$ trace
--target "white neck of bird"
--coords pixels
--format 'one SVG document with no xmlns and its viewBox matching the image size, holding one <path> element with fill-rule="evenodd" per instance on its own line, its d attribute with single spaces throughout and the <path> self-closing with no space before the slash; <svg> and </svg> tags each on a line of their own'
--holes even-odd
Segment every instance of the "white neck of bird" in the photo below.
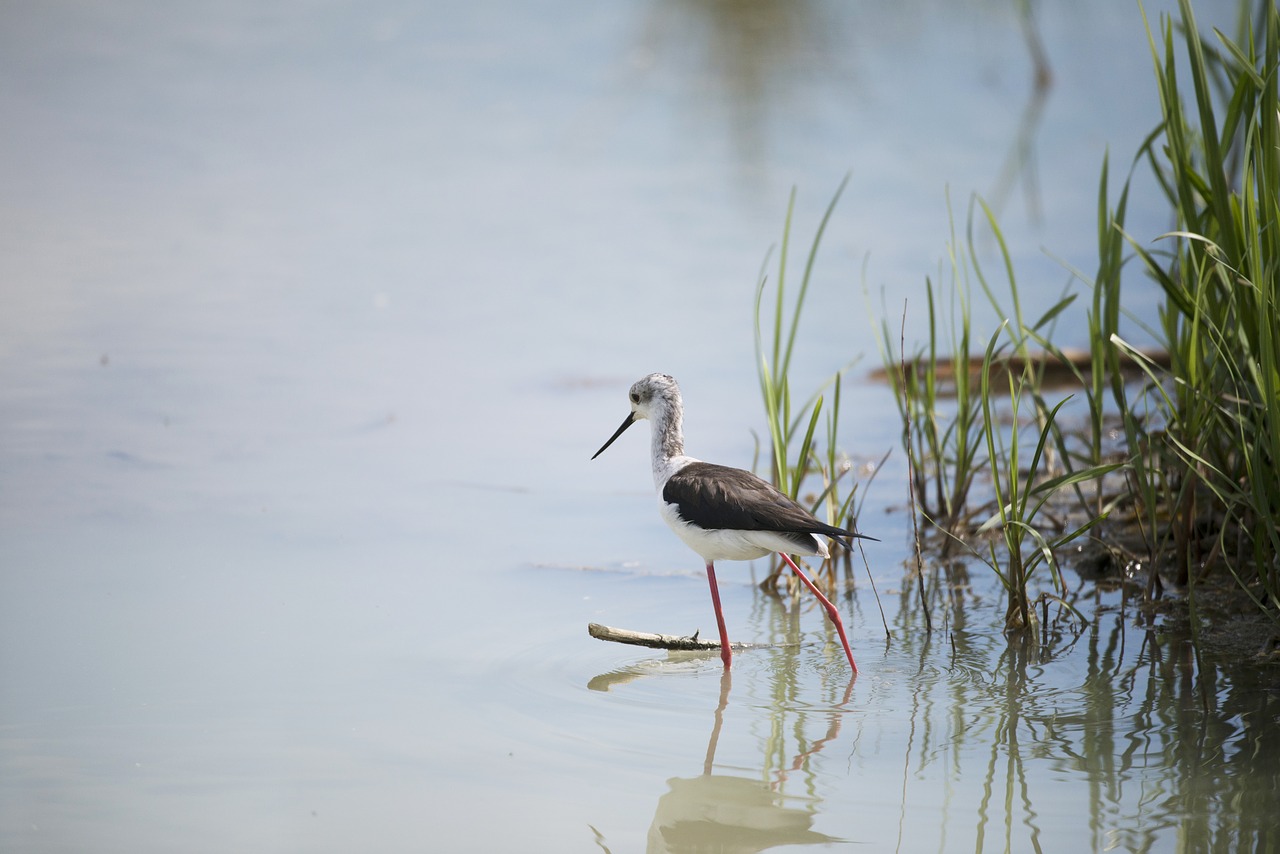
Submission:
<svg viewBox="0 0 1280 854">
<path fill-rule="evenodd" d="M 652 414 L 652 454 L 655 477 L 666 470 L 668 462 L 673 458 L 683 456 L 684 450 L 682 427 L 682 407 L 678 403 L 657 408 Z"/>
</svg>

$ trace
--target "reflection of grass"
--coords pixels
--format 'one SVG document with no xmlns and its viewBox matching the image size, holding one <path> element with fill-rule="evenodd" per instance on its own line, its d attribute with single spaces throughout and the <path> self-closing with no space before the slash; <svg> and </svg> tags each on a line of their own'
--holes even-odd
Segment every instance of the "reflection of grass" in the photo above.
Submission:
<svg viewBox="0 0 1280 854">
<path fill-rule="evenodd" d="M 1188 675 L 1186 634 L 1166 628 L 1142 634 L 1139 644 L 1119 603 L 1128 595 L 1115 590 L 1085 593 L 1078 604 L 1098 615 L 1086 631 L 1038 636 L 1020 633 L 1004 642 L 973 624 L 990 604 L 985 583 L 956 589 L 956 613 L 972 615 L 969 629 L 958 626 L 945 643 L 948 667 L 937 667 L 937 638 L 904 630 L 895 642 L 895 662 L 921 661 L 909 698 L 896 706 L 909 721 L 891 720 L 898 742 L 890 742 L 876 720 L 864 722 L 860 737 L 881 753 L 899 749 L 897 786 L 917 805 L 938 790 L 938 813 L 928 822 L 908 822 L 901 850 L 954 850 L 964 846 L 982 850 L 1266 850 L 1276 835 L 1273 788 L 1276 729 L 1264 726 L 1242 733 L 1240 722 L 1258 714 L 1268 721 L 1269 691 L 1258 689 L 1257 675 L 1209 658 L 1207 674 L 1214 690 L 1202 695 Z M 1071 844 L 1056 821 L 1064 780 L 1081 794 Z M 920 606 L 903 598 L 894 625 L 919 626 Z M 1206 809 L 1206 791 L 1210 802 L 1231 807 Z M 1251 749 L 1232 748 L 1246 738 Z"/>
</svg>

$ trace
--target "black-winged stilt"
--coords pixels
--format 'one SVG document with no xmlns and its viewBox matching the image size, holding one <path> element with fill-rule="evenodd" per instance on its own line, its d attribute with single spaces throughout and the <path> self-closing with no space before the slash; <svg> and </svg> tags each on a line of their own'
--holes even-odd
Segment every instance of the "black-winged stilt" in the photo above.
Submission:
<svg viewBox="0 0 1280 854">
<path fill-rule="evenodd" d="M 720 637 L 722 662 L 729 668 L 732 654 L 723 616 L 714 567 L 715 560 L 753 560 L 776 551 L 820 601 L 839 635 L 852 669 L 857 670 L 838 610 L 788 555 L 829 556 L 828 547 L 819 535 L 834 538 L 873 538 L 824 523 L 769 483 L 745 470 L 707 463 L 685 455 L 682 425 L 683 403 L 675 378 L 655 372 L 632 384 L 629 394 L 631 413 L 591 459 L 598 457 L 631 425 L 642 418 L 652 421 L 652 465 L 661 516 L 676 534 L 704 560 Z"/>
</svg>

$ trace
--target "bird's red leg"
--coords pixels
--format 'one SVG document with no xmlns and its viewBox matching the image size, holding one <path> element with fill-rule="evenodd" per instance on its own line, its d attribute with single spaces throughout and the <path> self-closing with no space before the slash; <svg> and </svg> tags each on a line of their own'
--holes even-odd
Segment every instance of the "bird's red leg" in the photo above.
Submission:
<svg viewBox="0 0 1280 854">
<path fill-rule="evenodd" d="M 721 647 L 721 656 L 725 669 L 730 668 L 732 654 L 721 606 L 716 577 L 713 564 L 709 561 L 706 565 L 707 575 L 714 607 L 719 632 Z"/>
<path fill-rule="evenodd" d="M 833 604 L 807 576 L 787 554 L 779 553 L 783 559 L 801 580 L 819 599 L 826 611 L 829 618 L 836 628 L 850 664 L 855 674 L 858 672 L 847 638 L 841 617 Z"/>
</svg>

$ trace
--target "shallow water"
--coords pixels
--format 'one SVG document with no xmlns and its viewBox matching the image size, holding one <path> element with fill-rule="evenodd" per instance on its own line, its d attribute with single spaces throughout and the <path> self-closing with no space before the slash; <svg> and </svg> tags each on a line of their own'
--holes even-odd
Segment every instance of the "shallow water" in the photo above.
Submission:
<svg viewBox="0 0 1280 854">
<path fill-rule="evenodd" d="M 9 129 L 0 143 L 0 849 L 21 851 L 580 850 L 761 850 L 769 846 L 869 844 L 876 850 L 1267 850 L 1280 783 L 1277 694 L 1138 620 L 1131 603 L 1081 584 L 1088 629 L 1061 627 L 1030 650 L 1001 636 L 996 582 L 978 566 L 954 598 L 930 588 L 936 631 L 927 636 L 907 566 L 909 530 L 897 457 L 868 487 L 861 527 L 879 537 L 839 600 L 861 670 L 854 681 L 819 610 L 756 590 L 763 564 L 723 566 L 722 593 L 733 639 L 806 645 L 741 653 L 728 680 L 714 655 L 667 655 L 588 639 L 587 622 L 679 634 L 713 626 L 702 568 L 654 513 L 644 438 L 637 433 L 588 461 L 624 413 L 626 385 L 653 369 L 681 378 L 691 453 L 748 466 L 762 425 L 752 358 L 751 303 L 760 260 L 779 236 L 789 188 L 797 184 L 796 246 L 806 246 L 821 210 L 846 170 L 853 175 L 826 237 L 796 358 L 800 387 L 875 349 L 864 289 L 897 312 L 946 256 L 948 186 L 961 218 L 971 190 L 996 199 L 1024 285 L 1025 312 L 1054 301 L 1067 279 L 1059 259 L 1088 270 L 1102 151 L 1124 162 L 1155 120 L 1150 61 L 1137 10 L 1106 2 L 1039 10 L 1055 83 L 1038 105 L 1014 4 L 787 5 L 658 4 L 446 7 L 381 2 L 320 7 L 61 3 L 5 9 L 0 33 L 0 96 Z M 896 413 L 885 389 L 856 379 L 845 386 L 844 443 L 860 467 L 897 446 Z M 1167 228 L 1155 198 L 1134 193 L 1130 224 L 1147 239 Z M 1001 173 L 1030 114 L 1032 153 L 1006 190 Z M 1202 24 L 1233 25 L 1226 3 L 1201 3 Z M 1134 282 L 1135 311 L 1154 299 Z"/>
<path fill-rule="evenodd" d="M 421 569 L 406 571 L 374 546 L 312 555 L 304 576 L 290 576 L 284 561 L 205 551 L 196 557 L 176 544 L 167 561 L 152 547 L 133 547 L 126 577 L 58 582 L 59 554 L 43 554 L 39 572 L 7 586 L 28 612 L 5 621 L 8 683 L 3 744 L 5 836 L 16 850 L 56 850 L 90 841 L 99 850 L 340 849 L 555 850 L 689 850 L 708 843 L 746 850 L 835 839 L 906 851 L 963 848 L 1026 850 L 1229 848 L 1273 845 L 1280 699 L 1214 667 L 1199 673 L 1184 640 L 1138 629 L 1114 596 L 1088 630 L 1025 649 L 1010 646 L 987 625 L 991 604 L 967 595 L 933 637 L 924 636 L 915 598 L 879 585 L 894 639 L 886 643 L 867 584 L 843 601 L 862 672 L 852 680 L 834 637 L 810 603 L 764 597 L 741 577 L 723 586 L 734 635 L 806 647 L 738 653 L 730 678 L 714 655 L 662 654 L 590 641 L 583 630 L 588 617 L 683 629 L 710 617 L 698 575 L 543 568 L 474 572 L 456 586 Z M 501 603 L 492 616 L 469 604 L 495 590 Z"/>
</svg>

